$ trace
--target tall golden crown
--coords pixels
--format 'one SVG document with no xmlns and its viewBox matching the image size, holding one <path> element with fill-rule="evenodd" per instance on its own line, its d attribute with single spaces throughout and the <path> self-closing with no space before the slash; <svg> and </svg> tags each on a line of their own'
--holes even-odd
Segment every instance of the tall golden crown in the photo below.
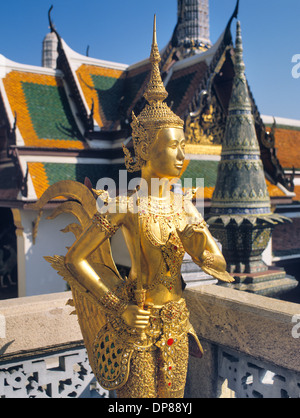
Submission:
<svg viewBox="0 0 300 418">
<path fill-rule="evenodd" d="M 143 141 L 151 145 L 151 144 L 155 138 L 157 131 L 162 128 L 178 127 L 183 128 L 184 124 L 183 120 L 174 113 L 171 110 L 164 101 L 168 95 L 161 77 L 159 66 L 161 59 L 157 43 L 156 30 L 156 16 L 154 16 L 153 35 L 153 39 L 150 57 L 150 61 L 152 66 L 150 80 L 145 91 L 144 96 L 148 103 L 137 118 L 132 111 L 132 118 L 133 120 L 131 124 L 132 130 L 132 137 L 134 145 L 135 157 L 135 163 L 129 151 L 126 147 L 123 147 L 125 155 L 125 164 L 128 171 L 132 172 L 140 170 L 144 162 L 140 155 L 140 145 Z"/>
</svg>

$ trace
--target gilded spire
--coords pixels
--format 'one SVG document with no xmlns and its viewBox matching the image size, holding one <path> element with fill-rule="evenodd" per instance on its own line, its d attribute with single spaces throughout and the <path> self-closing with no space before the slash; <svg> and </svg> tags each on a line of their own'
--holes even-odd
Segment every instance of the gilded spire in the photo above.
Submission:
<svg viewBox="0 0 300 418">
<path fill-rule="evenodd" d="M 157 43 L 156 26 L 156 15 L 154 16 L 153 33 L 153 38 L 150 57 L 150 61 L 152 65 L 150 80 L 146 90 L 144 94 L 145 99 L 152 105 L 156 102 L 163 101 L 167 98 L 168 94 L 166 90 L 162 81 L 159 66 L 161 59 Z"/>
<path fill-rule="evenodd" d="M 150 57 L 151 69 L 150 80 L 143 95 L 148 102 L 138 117 L 132 111 L 132 135 L 135 153 L 135 162 L 128 150 L 124 146 L 123 148 L 125 155 L 125 163 L 127 170 L 131 172 L 140 170 L 144 163 L 141 157 L 140 147 L 141 143 L 146 143 L 149 147 L 154 140 L 159 129 L 176 127 L 183 128 L 184 124 L 183 120 L 173 112 L 164 101 L 168 95 L 161 77 L 159 65 L 161 59 L 157 43 L 156 34 L 156 17 L 155 15 L 153 29 L 153 38 Z"/>
</svg>

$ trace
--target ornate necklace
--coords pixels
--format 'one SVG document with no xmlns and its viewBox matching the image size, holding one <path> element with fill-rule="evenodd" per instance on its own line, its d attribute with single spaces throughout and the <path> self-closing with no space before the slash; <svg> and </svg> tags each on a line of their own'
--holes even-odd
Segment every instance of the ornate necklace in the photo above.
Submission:
<svg viewBox="0 0 300 418">
<path fill-rule="evenodd" d="M 174 209 L 174 203 L 167 199 L 159 199 L 151 197 L 141 198 L 139 205 L 139 214 L 142 221 L 142 225 L 143 233 L 154 247 L 160 247 L 166 245 L 171 232 L 180 227 L 180 222 L 183 218 L 182 208 L 176 212 Z M 158 225 L 161 237 L 160 238 L 153 233 L 153 226 Z"/>
<path fill-rule="evenodd" d="M 175 211 L 174 206 L 178 209 L 180 207 L 164 199 L 156 199 L 152 197 L 148 197 L 140 199 L 139 208 L 139 214 L 141 221 L 143 234 L 153 246 L 160 249 L 163 257 L 163 262 L 153 283 L 152 288 L 159 282 L 163 284 L 170 291 L 172 290 L 180 272 L 180 268 L 185 251 L 179 238 L 176 232 L 176 228 L 179 228 L 184 216 L 183 209 Z M 153 229 L 153 225 L 158 225 L 160 232 L 160 237 L 154 234 Z"/>
</svg>

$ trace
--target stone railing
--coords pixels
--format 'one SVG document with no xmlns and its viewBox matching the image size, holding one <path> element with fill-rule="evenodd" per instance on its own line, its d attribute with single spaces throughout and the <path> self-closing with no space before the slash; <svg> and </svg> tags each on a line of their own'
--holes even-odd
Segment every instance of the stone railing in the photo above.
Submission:
<svg viewBox="0 0 300 418">
<path fill-rule="evenodd" d="M 262 397 L 300 397 L 300 305 L 213 285 L 200 287 L 186 292 L 186 297 L 191 314 L 191 321 L 203 344 L 205 355 L 201 360 L 191 358 L 186 393 L 186 397 L 247 397 L 251 398 Z"/>
<path fill-rule="evenodd" d="M 66 304 L 72 292 L 53 294 L 0 301 L 0 397 L 11 398 L 31 398 L 108 397 L 108 393 L 101 388 L 96 381 L 90 367 L 76 315 L 71 314 L 75 309 Z"/>
<path fill-rule="evenodd" d="M 203 359 L 196 359 L 191 357 L 186 389 L 186 398 L 207 397 L 300 397 L 300 305 L 275 300 L 214 285 L 209 285 L 190 289 L 185 292 L 191 315 L 191 320 L 201 340 L 205 353 Z M 108 397 L 108 393 L 101 388 L 95 380 L 90 368 L 76 316 L 71 314 L 73 308 L 65 304 L 71 296 L 70 292 L 0 301 L 0 397 L 6 398 L 73 397 Z"/>
</svg>

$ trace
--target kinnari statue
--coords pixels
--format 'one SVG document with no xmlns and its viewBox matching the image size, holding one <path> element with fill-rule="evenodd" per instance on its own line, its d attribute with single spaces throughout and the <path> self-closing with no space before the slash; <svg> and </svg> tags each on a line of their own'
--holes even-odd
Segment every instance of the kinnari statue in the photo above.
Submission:
<svg viewBox="0 0 300 418">
<path fill-rule="evenodd" d="M 141 170 L 141 185 L 129 196 L 120 196 L 113 199 L 104 191 L 90 190 L 82 184 L 72 181 L 61 181 L 48 189 L 34 207 L 40 210 L 47 201 L 56 196 L 70 197 L 77 200 L 61 204 L 55 215 L 65 211 L 74 213 L 81 226 L 72 224 L 68 229 L 74 232 L 76 240 L 65 256 L 45 257 L 70 285 L 79 322 L 92 369 L 101 386 L 109 390 L 116 390 L 118 397 L 144 397 L 161 398 L 183 397 L 187 372 L 189 349 L 188 334 L 195 339 L 200 355 L 203 350 L 189 320 L 189 315 L 183 296 L 183 283 L 181 277 L 181 264 L 186 251 L 205 272 L 228 283 L 233 280 L 226 270 L 226 263 L 219 249 L 207 228 L 203 219 L 190 200 L 170 191 L 171 181 L 180 175 L 185 155 L 185 139 L 182 120 L 172 112 L 164 101 L 167 95 L 159 70 L 160 56 L 156 40 L 156 24 L 154 20 L 153 42 L 150 59 L 152 66 L 151 77 L 144 96 L 148 103 L 137 118 L 133 113 L 132 136 L 134 142 L 135 160 L 124 146 L 126 168 L 129 172 Z M 112 258 L 109 239 L 120 227 L 122 231 L 131 257 L 132 266 L 128 278 L 122 278 Z M 99 195 L 106 202 L 102 210 L 97 210 L 96 199 Z"/>
</svg>

